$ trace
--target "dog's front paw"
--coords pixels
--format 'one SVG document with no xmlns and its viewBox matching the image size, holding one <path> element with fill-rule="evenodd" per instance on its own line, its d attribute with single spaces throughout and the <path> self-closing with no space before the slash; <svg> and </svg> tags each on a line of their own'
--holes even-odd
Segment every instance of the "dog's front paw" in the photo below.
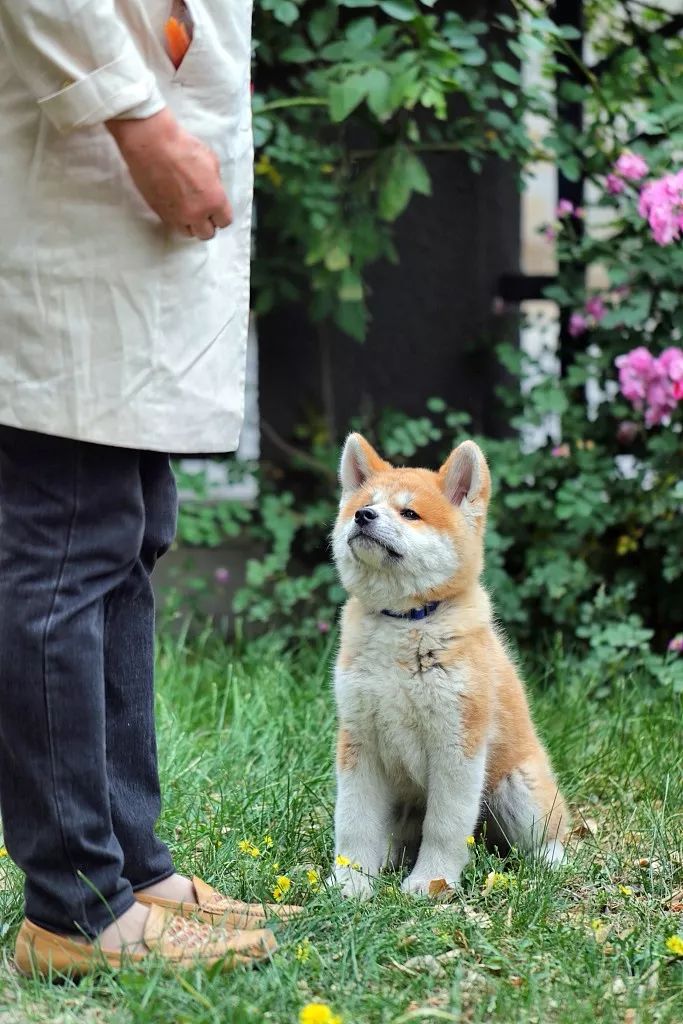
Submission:
<svg viewBox="0 0 683 1024">
<path fill-rule="evenodd" d="M 336 867 L 332 875 L 328 880 L 328 885 L 339 887 L 343 897 L 365 901 L 373 895 L 373 889 L 369 877 L 360 871 L 349 867 Z"/>
<path fill-rule="evenodd" d="M 421 895 L 440 900 L 448 900 L 459 887 L 458 873 L 449 872 L 440 874 L 438 872 L 429 877 L 412 873 L 404 880 L 401 887 L 403 892 L 416 895 Z"/>
</svg>

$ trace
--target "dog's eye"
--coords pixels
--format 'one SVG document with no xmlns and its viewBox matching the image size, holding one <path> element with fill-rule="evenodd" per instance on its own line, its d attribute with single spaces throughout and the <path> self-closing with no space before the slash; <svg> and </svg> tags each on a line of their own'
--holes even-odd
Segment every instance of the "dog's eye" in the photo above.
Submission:
<svg viewBox="0 0 683 1024">
<path fill-rule="evenodd" d="M 406 508 L 401 511 L 400 515 L 404 518 L 411 520 L 419 520 L 420 516 L 413 510 L 409 508 Z"/>
</svg>

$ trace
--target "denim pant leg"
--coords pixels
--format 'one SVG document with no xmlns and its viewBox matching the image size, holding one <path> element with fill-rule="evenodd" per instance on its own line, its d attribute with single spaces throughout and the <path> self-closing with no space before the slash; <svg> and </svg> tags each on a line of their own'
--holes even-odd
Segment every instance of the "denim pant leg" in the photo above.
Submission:
<svg viewBox="0 0 683 1024">
<path fill-rule="evenodd" d="M 106 596 L 128 577 L 142 547 L 144 509 L 137 452 L 91 445 L 0 427 L 0 800 L 5 840 L 10 855 L 25 873 L 26 916 L 55 932 L 83 932 L 93 937 L 133 903 L 133 892 L 122 873 L 124 856 L 112 827 L 105 744 L 104 607 Z"/>
<path fill-rule="evenodd" d="M 175 536 L 177 501 L 175 481 L 168 456 L 143 452 L 140 456 L 140 473 L 145 515 L 144 533 L 140 555 L 126 579 L 108 597 L 105 604 L 105 661 L 107 758 L 113 828 L 124 854 L 124 874 L 135 889 L 160 881 L 174 872 L 173 862 L 168 849 L 154 833 L 161 806 L 157 762 L 154 715 L 154 600 L 150 577 L 156 561 L 170 546 Z"/>
</svg>

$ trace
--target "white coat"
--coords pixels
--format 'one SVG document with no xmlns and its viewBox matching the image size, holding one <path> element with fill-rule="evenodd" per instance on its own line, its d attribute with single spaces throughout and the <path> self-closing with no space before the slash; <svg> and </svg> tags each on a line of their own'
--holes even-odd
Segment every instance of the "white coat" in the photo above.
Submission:
<svg viewBox="0 0 683 1024">
<path fill-rule="evenodd" d="M 242 420 L 248 311 L 252 178 L 252 145 L 250 106 L 251 0 L 186 0 L 195 24 L 191 45 L 177 71 L 165 52 L 164 25 L 171 12 L 172 0 L 0 0 L 0 424 L 107 445 L 182 453 L 231 451 L 236 447 Z M 220 159 L 224 186 L 234 209 L 234 223 L 207 243 L 168 230 L 139 196 L 104 121 L 117 116 L 150 116 L 168 104 L 183 126 L 213 148 Z"/>
</svg>

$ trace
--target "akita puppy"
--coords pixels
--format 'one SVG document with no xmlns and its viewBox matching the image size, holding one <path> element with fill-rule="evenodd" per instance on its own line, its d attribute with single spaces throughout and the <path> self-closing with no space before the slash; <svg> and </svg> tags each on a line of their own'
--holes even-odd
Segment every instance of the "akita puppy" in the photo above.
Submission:
<svg viewBox="0 0 683 1024">
<path fill-rule="evenodd" d="M 468 837 L 483 830 L 488 841 L 540 854 L 550 863 L 561 861 L 568 816 L 545 750 L 534 729 L 522 683 L 493 621 L 490 601 L 481 584 L 485 525 L 491 485 L 487 462 L 475 442 L 464 441 L 437 472 L 392 467 L 358 434 L 349 436 L 340 464 L 341 506 L 333 537 L 334 560 L 350 598 L 343 611 L 341 643 L 335 674 L 335 692 L 338 716 L 335 880 L 346 896 L 370 896 L 372 878 L 386 865 L 412 867 L 403 884 L 404 891 L 425 894 L 456 885 L 468 858 Z"/>
</svg>

